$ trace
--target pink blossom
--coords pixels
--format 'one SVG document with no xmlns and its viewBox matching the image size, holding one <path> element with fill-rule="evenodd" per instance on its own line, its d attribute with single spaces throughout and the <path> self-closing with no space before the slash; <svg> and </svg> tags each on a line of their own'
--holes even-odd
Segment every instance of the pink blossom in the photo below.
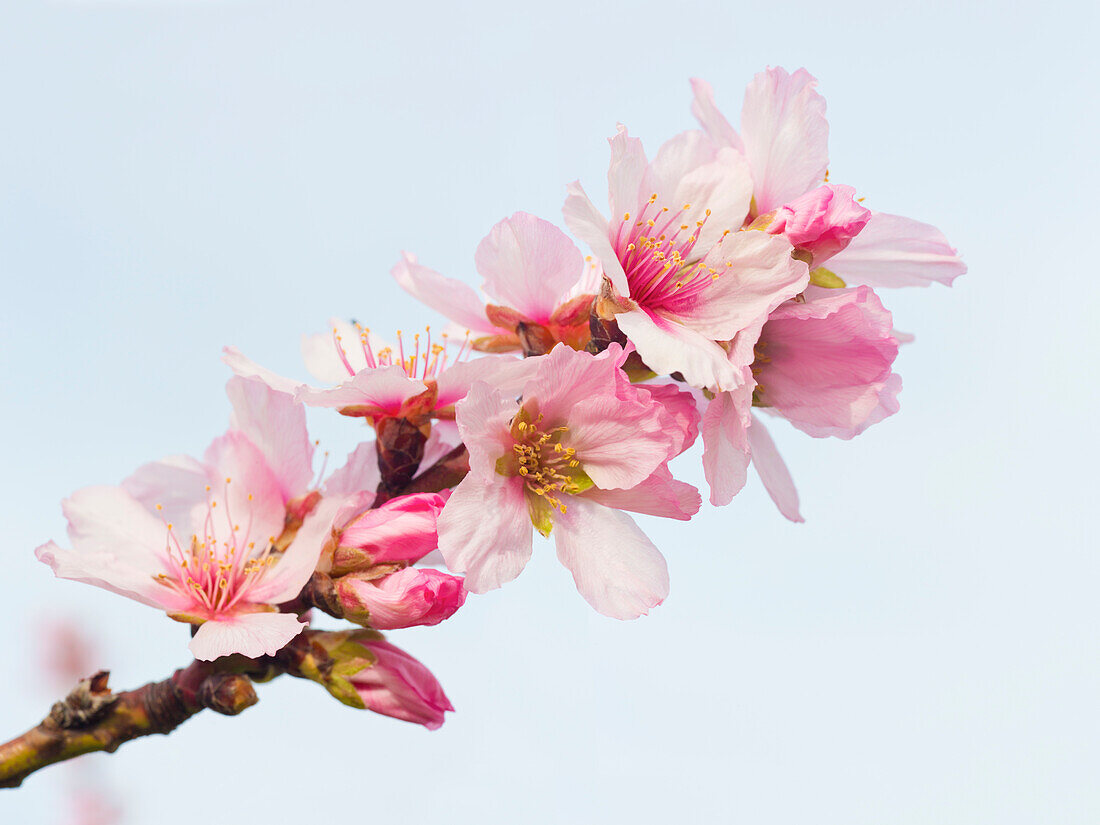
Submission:
<svg viewBox="0 0 1100 825">
<path fill-rule="evenodd" d="M 622 348 L 615 343 L 599 357 L 560 346 L 536 360 L 538 369 L 522 391 L 522 405 L 481 383 L 456 408 L 458 426 L 470 455 L 470 472 L 454 491 L 439 519 L 439 548 L 450 570 L 466 575 L 466 588 L 480 594 L 515 578 L 531 556 L 533 527 L 547 537 L 554 532 L 559 560 L 571 571 L 581 595 L 599 611 L 615 618 L 636 618 L 663 601 L 668 591 L 667 567 L 661 554 L 622 509 L 686 520 L 698 510 L 700 499 L 694 488 L 673 479 L 666 464 L 685 444 L 684 430 L 648 391 L 632 389 L 620 367 L 626 357 Z"/>
<path fill-rule="evenodd" d="M 760 232 L 740 232 L 749 211 L 753 183 L 743 156 L 736 149 L 719 146 L 699 132 L 686 132 L 665 143 L 650 163 L 639 141 L 623 128 L 610 140 L 612 155 L 608 176 L 612 219 L 608 220 L 594 206 L 578 183 L 571 184 L 563 210 L 567 225 L 593 249 L 605 272 L 605 285 L 596 309 L 603 318 L 612 318 L 637 349 L 642 361 L 658 374 L 680 373 L 692 386 L 727 389 L 739 384 L 740 376 L 730 366 L 721 342 L 732 339 L 744 326 L 802 290 L 809 278 L 806 263 L 792 259 L 792 247 L 785 239 Z"/>
<path fill-rule="evenodd" d="M 811 267 L 818 266 L 847 247 L 868 223 L 872 214 L 856 202 L 854 187 L 826 184 L 816 188 L 754 222 L 752 227 L 762 229 L 770 234 L 783 234 L 795 248 L 809 253 L 812 257 Z"/>
<path fill-rule="evenodd" d="M 453 615 L 465 602 L 466 592 L 461 578 L 430 568 L 410 568 L 402 569 L 380 578 L 371 579 L 353 574 L 342 576 L 336 580 L 336 589 L 346 619 L 381 630 L 404 628 L 413 626 L 437 624 Z"/>
<path fill-rule="evenodd" d="M 713 505 L 727 504 L 744 485 L 749 464 L 754 464 L 782 513 L 792 520 L 799 521 L 798 499 L 788 473 L 761 421 L 750 413 L 753 405 L 791 421 L 794 426 L 816 437 L 834 436 L 848 440 L 896 411 L 901 379 L 890 370 L 898 349 L 890 315 L 870 288 L 828 289 L 808 287 L 801 301 L 789 301 L 773 311 L 763 323 L 754 324 L 731 343 L 730 358 L 739 368 L 751 370 L 752 378 L 736 391 L 717 394 L 705 407 L 700 428 L 704 444 L 703 463 Z"/>
<path fill-rule="evenodd" d="M 234 377 L 227 387 L 234 407 L 233 428 L 211 444 L 202 462 L 178 457 L 143 466 L 119 487 L 84 487 L 63 503 L 72 550 L 50 542 L 36 549 L 36 557 L 51 566 L 57 576 L 92 584 L 166 611 L 174 619 L 200 625 L 189 647 L 197 658 L 208 660 L 233 653 L 255 656 L 275 653 L 306 625 L 293 614 L 279 613 L 275 605 L 295 597 L 314 570 L 318 555 L 296 541 L 282 552 L 274 546 L 283 529 L 289 503 L 308 492 L 311 450 L 300 405 L 257 382 Z"/>
<path fill-rule="evenodd" d="M 756 355 L 753 370 L 757 384 L 755 395 L 756 403 L 791 421 L 798 428 L 815 437 L 834 436 L 848 440 L 898 410 L 896 396 L 901 387 L 900 377 L 890 371 L 899 347 L 892 331 L 892 317 L 868 286 L 846 289 L 807 288 L 804 302 L 788 302 L 771 313 L 755 347 Z"/>
<path fill-rule="evenodd" d="M 375 656 L 375 664 L 351 676 L 350 680 L 368 709 L 387 716 L 424 725 L 430 730 L 438 729 L 443 724 L 445 712 L 454 710 L 438 681 L 423 664 L 402 650 L 383 640 L 361 642 Z"/>
<path fill-rule="evenodd" d="M 530 369 L 522 360 L 504 354 L 462 361 L 469 350 L 468 340 L 455 349 L 446 343 L 433 342 L 429 329 L 423 339 L 417 333 L 407 347 L 401 334 L 395 346 L 383 342 L 362 326 L 332 319 L 332 334 L 304 337 L 302 348 L 307 367 L 320 380 L 337 386 L 317 388 L 282 377 L 254 363 L 233 347 L 224 348 L 223 361 L 239 375 L 260 378 L 274 389 L 292 394 L 305 405 L 338 409 L 342 414 L 369 418 L 396 417 L 424 420 L 430 415 L 450 416 L 455 402 L 464 397 L 471 383 L 479 380 L 510 387 L 521 385 Z"/>
<path fill-rule="evenodd" d="M 534 325 L 547 331 L 554 341 L 564 341 L 580 349 L 588 339 L 588 319 L 592 301 L 601 281 L 598 265 L 584 261 L 577 247 L 555 225 L 522 211 L 497 223 L 479 245 L 474 262 L 483 279 L 482 290 L 493 300 L 488 305 L 465 283 L 448 278 L 418 263 L 416 257 L 406 252 L 391 273 L 407 292 L 471 332 L 474 348 L 493 352 L 523 349 L 517 330 L 519 324 Z"/>
<path fill-rule="evenodd" d="M 816 91 L 817 80 L 803 68 L 792 74 L 781 68 L 770 68 L 756 75 L 744 94 L 740 136 L 716 107 L 711 86 L 703 80 L 693 79 L 694 101 L 692 109 L 707 135 L 718 145 L 740 152 L 751 171 L 753 194 L 752 218 L 792 204 L 826 181 L 828 164 L 828 125 L 824 98 Z M 829 270 L 850 285 L 860 284 L 878 287 L 927 286 L 935 281 L 948 285 L 967 268 L 938 229 L 915 220 L 873 211 L 864 229 L 830 263 Z M 823 261 L 815 256 L 815 267 Z"/>
</svg>

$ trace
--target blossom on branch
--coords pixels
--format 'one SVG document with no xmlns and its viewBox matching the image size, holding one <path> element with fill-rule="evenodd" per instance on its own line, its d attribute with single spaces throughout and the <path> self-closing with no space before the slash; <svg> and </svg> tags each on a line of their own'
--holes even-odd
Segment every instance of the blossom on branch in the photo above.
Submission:
<svg viewBox="0 0 1100 825">
<path fill-rule="evenodd" d="M 588 316 L 601 280 L 599 268 L 592 261 L 585 262 L 575 244 L 555 225 L 522 211 L 497 223 L 479 245 L 475 258 L 476 267 L 483 278 L 482 289 L 493 301 L 485 304 L 469 286 L 425 267 L 412 255 L 406 252 L 391 274 L 407 292 L 469 331 L 474 349 L 493 352 L 523 351 L 529 354 L 543 354 L 559 341 L 581 349 L 588 340 Z"/>
<path fill-rule="evenodd" d="M 675 419 L 647 390 L 631 386 L 620 368 L 627 354 L 615 343 L 598 357 L 559 346 L 537 360 L 537 371 L 524 387 L 521 403 L 484 384 L 475 384 L 467 398 L 456 406 L 458 426 L 470 455 L 470 472 L 456 488 L 439 519 L 439 548 L 450 570 L 466 575 L 466 588 L 481 594 L 517 577 L 531 555 L 533 530 L 555 536 L 559 560 L 571 571 L 581 595 L 601 613 L 623 619 L 638 617 L 663 601 L 669 591 L 665 559 L 624 510 L 686 520 L 699 510 L 700 500 L 695 488 L 673 479 L 666 465 L 688 442 L 684 421 Z"/>
<path fill-rule="evenodd" d="M 701 79 L 691 80 L 694 93 L 693 112 L 712 141 L 741 153 L 751 171 L 753 196 L 751 219 L 793 204 L 828 179 L 828 127 L 825 99 L 816 91 L 817 80 L 803 68 L 791 74 L 778 66 L 757 74 L 746 90 L 741 115 L 740 136 L 717 108 L 711 86 Z M 967 267 L 937 228 L 902 216 L 870 211 L 866 227 L 831 261 L 829 274 L 842 280 L 839 286 L 860 284 L 881 287 L 927 286 L 934 282 L 950 285 Z"/>
<path fill-rule="evenodd" d="M 36 549 L 36 556 L 61 577 L 92 584 L 166 611 L 170 617 L 199 626 L 189 646 L 197 658 L 209 660 L 236 652 L 251 657 L 275 653 L 306 626 L 296 615 L 278 612 L 277 604 L 295 598 L 316 567 L 317 553 L 303 542 L 278 543 L 289 523 L 296 531 L 302 513 L 294 505 L 309 495 L 312 449 L 306 432 L 303 409 L 288 396 L 271 390 L 258 381 L 235 378 L 227 386 L 234 410 L 231 429 L 212 443 L 201 461 L 178 456 L 144 466 L 117 487 L 98 486 L 81 489 L 63 503 L 72 550 L 50 542 Z"/>
</svg>

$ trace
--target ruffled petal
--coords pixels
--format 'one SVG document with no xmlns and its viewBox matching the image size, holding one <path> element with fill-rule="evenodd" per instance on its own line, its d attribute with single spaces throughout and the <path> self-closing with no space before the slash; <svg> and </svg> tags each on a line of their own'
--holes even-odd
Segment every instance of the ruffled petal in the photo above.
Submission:
<svg viewBox="0 0 1100 825">
<path fill-rule="evenodd" d="M 555 531 L 558 559 L 572 574 L 578 590 L 584 599 L 601 614 L 623 620 L 637 618 L 663 602 L 669 591 L 669 577 L 665 559 L 649 539 L 627 514 L 575 496 L 570 501 L 566 513 L 556 518 Z"/>
<path fill-rule="evenodd" d="M 807 192 L 822 182 L 828 167 L 828 125 L 825 114 L 825 100 L 816 90 L 816 80 L 803 68 L 789 75 L 783 68 L 771 68 L 757 74 L 747 88 L 742 109 L 741 127 L 746 156 L 754 177 L 757 214 L 767 213 Z"/>
<path fill-rule="evenodd" d="M 949 286 L 968 269 L 945 237 L 936 227 L 900 216 L 873 211 L 870 221 L 845 249 L 830 260 L 828 267 L 848 283 L 890 288 L 912 286 L 927 287 L 934 281 Z"/>
<path fill-rule="evenodd" d="M 544 324 L 548 323 L 553 312 L 582 276 L 584 267 L 581 253 L 569 238 L 553 224 L 524 212 L 518 212 L 496 224 L 479 245 L 475 257 L 475 263 L 484 280 L 483 287 L 486 293 L 500 303 L 518 311 L 529 319 Z"/>
<path fill-rule="evenodd" d="M 700 428 L 704 445 L 703 460 L 704 474 L 710 487 L 710 504 L 717 506 L 726 506 L 745 485 L 750 457 L 750 449 L 747 432 L 749 425 L 752 385 L 748 384 L 734 392 L 720 393 L 706 405 Z"/>
</svg>

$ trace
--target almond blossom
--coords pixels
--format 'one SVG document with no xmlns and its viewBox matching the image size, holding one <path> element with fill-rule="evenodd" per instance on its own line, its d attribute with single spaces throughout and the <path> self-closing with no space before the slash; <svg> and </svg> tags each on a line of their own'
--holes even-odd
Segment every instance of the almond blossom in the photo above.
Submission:
<svg viewBox="0 0 1100 825">
<path fill-rule="evenodd" d="M 679 373 L 691 386 L 730 389 L 741 382 L 720 342 L 728 341 L 752 321 L 801 291 L 809 280 L 807 264 L 792 258 L 793 247 L 785 238 L 761 232 L 740 232 L 749 214 L 753 185 L 744 157 L 737 149 L 719 145 L 698 131 L 684 132 L 665 143 L 651 162 L 647 159 L 641 144 L 622 127 L 610 141 L 612 155 L 608 173 L 611 220 L 602 215 L 577 182 L 571 185 L 563 210 L 567 226 L 590 245 L 605 272 L 605 285 L 596 307 L 602 318 L 613 318 L 649 368 L 659 374 Z"/>
<path fill-rule="evenodd" d="M 233 653 L 255 656 L 275 653 L 307 625 L 294 614 L 280 613 L 275 605 L 295 597 L 313 572 L 318 556 L 308 545 L 292 541 L 286 549 L 276 548 L 294 501 L 309 493 L 312 452 L 301 407 L 285 394 L 274 392 L 258 381 L 234 377 L 227 387 L 234 409 L 231 429 L 212 443 L 201 461 L 178 456 L 142 467 L 119 487 L 98 486 L 81 489 L 63 503 L 72 550 L 50 542 L 36 549 L 36 557 L 51 566 L 56 576 L 92 584 L 166 611 L 171 618 L 200 626 L 189 646 L 197 658 L 210 660 Z"/>
<path fill-rule="evenodd" d="M 897 411 L 901 379 L 891 369 L 899 347 L 890 314 L 869 286 L 839 289 L 808 288 L 799 301 L 788 301 L 771 313 L 765 322 L 745 331 L 731 346 L 731 359 L 752 373 L 751 380 L 740 391 L 719 394 L 705 406 L 701 427 L 704 444 L 704 470 L 711 487 L 711 502 L 726 505 L 744 484 L 747 466 L 751 460 L 780 511 L 791 520 L 801 521 L 796 493 L 788 472 L 759 418 L 751 414 L 753 405 L 787 420 L 810 436 L 849 439 Z"/>
<path fill-rule="evenodd" d="M 741 153 L 751 172 L 753 196 L 751 218 L 771 212 L 796 200 L 828 180 L 828 128 L 825 100 L 816 90 L 817 80 L 803 68 L 791 74 L 779 66 L 757 74 L 746 90 L 742 110 L 740 136 L 717 108 L 711 86 L 703 80 L 693 79 L 694 102 L 691 109 L 712 141 Z M 872 211 L 865 229 L 845 249 L 834 257 L 828 269 L 845 283 L 884 287 L 929 286 L 933 281 L 949 285 L 967 269 L 941 232 L 932 226 L 905 217 Z"/>
<path fill-rule="evenodd" d="M 574 243 L 555 225 L 522 211 L 497 223 L 479 245 L 475 257 L 475 266 L 483 278 L 482 289 L 493 301 L 486 304 L 469 286 L 419 264 L 415 256 L 406 252 L 391 272 L 394 278 L 407 292 L 470 332 L 474 349 L 495 352 L 531 349 L 531 336 L 537 337 L 542 353 L 560 340 L 581 349 L 588 338 L 588 321 L 592 302 L 602 280 L 598 265 L 584 260 Z"/>
<path fill-rule="evenodd" d="M 668 569 L 659 551 L 623 510 L 686 520 L 698 510 L 701 501 L 695 488 L 673 479 L 666 465 L 688 443 L 684 427 L 647 391 L 631 386 L 620 368 L 627 354 L 616 343 L 598 357 L 559 346 L 537 360 L 537 371 L 524 387 L 521 403 L 480 382 L 456 408 L 458 426 L 470 455 L 470 471 L 451 496 L 439 520 L 439 548 L 450 570 L 466 575 L 466 588 L 480 594 L 518 576 L 531 554 L 533 529 L 556 538 L 558 558 L 572 572 L 580 594 L 599 612 L 619 619 L 636 618 L 663 601 L 668 592 Z"/>
<path fill-rule="evenodd" d="M 519 386 L 531 369 L 523 361 L 507 355 L 492 355 L 464 361 L 470 342 L 464 341 L 454 353 L 445 336 L 442 343 L 432 341 L 430 328 L 422 339 L 417 332 L 408 346 L 399 332 L 396 346 L 383 342 L 361 325 L 330 318 L 331 335 L 304 336 L 302 348 L 307 367 L 319 380 L 336 386 L 318 388 L 280 376 L 254 363 L 234 347 L 225 347 L 223 361 L 239 375 L 259 377 L 274 389 L 292 394 L 305 405 L 337 409 L 344 415 L 366 417 L 370 419 L 399 418 L 422 421 L 433 415 L 453 417 L 453 405 L 466 394 L 471 383 L 480 380 L 510 386 Z"/>
</svg>

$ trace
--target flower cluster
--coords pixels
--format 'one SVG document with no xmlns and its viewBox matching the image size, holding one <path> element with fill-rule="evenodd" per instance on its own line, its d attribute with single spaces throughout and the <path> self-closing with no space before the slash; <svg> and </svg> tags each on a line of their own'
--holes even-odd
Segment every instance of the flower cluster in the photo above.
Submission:
<svg viewBox="0 0 1100 825">
<path fill-rule="evenodd" d="M 303 356 L 317 386 L 282 377 L 227 347 L 231 425 L 200 458 L 172 457 L 142 467 L 116 487 L 85 487 L 63 503 L 72 549 L 47 542 L 36 553 L 60 577 L 91 583 L 156 608 L 192 627 L 191 651 L 199 660 L 244 659 L 243 671 L 273 669 L 316 680 L 345 703 L 435 728 L 452 706 L 428 669 L 378 632 L 443 622 L 475 594 L 501 586 L 518 576 L 532 554 L 534 532 L 552 538 L 582 597 L 603 615 L 632 620 L 662 603 L 669 593 L 668 565 L 630 513 L 688 521 L 702 507 L 700 491 L 674 477 L 669 464 L 699 441 L 711 505 L 724 506 L 743 488 L 751 463 L 783 516 L 802 521 L 796 488 L 761 418 L 779 416 L 813 437 L 851 438 L 899 410 L 900 377 L 892 370 L 902 340 L 874 288 L 948 284 L 966 269 L 938 229 L 865 207 L 852 186 L 829 183 L 825 103 L 809 73 L 769 69 L 755 77 L 745 93 L 739 133 L 718 109 L 710 85 L 696 79 L 692 109 L 702 128 L 677 134 L 650 157 L 623 125 L 610 139 L 607 213 L 573 182 L 563 205 L 564 225 L 591 250 L 587 258 L 560 227 L 520 212 L 493 226 L 474 257 L 485 297 L 403 254 L 391 273 L 401 287 L 452 322 L 443 333 L 401 334 L 388 343 L 360 324 L 331 320 L 325 333 L 303 338 Z M 305 406 L 330 409 L 365 422 L 374 434 L 329 475 L 314 473 L 314 447 L 305 430 Z M 316 610 L 359 627 L 325 632 L 310 626 Z"/>
</svg>

